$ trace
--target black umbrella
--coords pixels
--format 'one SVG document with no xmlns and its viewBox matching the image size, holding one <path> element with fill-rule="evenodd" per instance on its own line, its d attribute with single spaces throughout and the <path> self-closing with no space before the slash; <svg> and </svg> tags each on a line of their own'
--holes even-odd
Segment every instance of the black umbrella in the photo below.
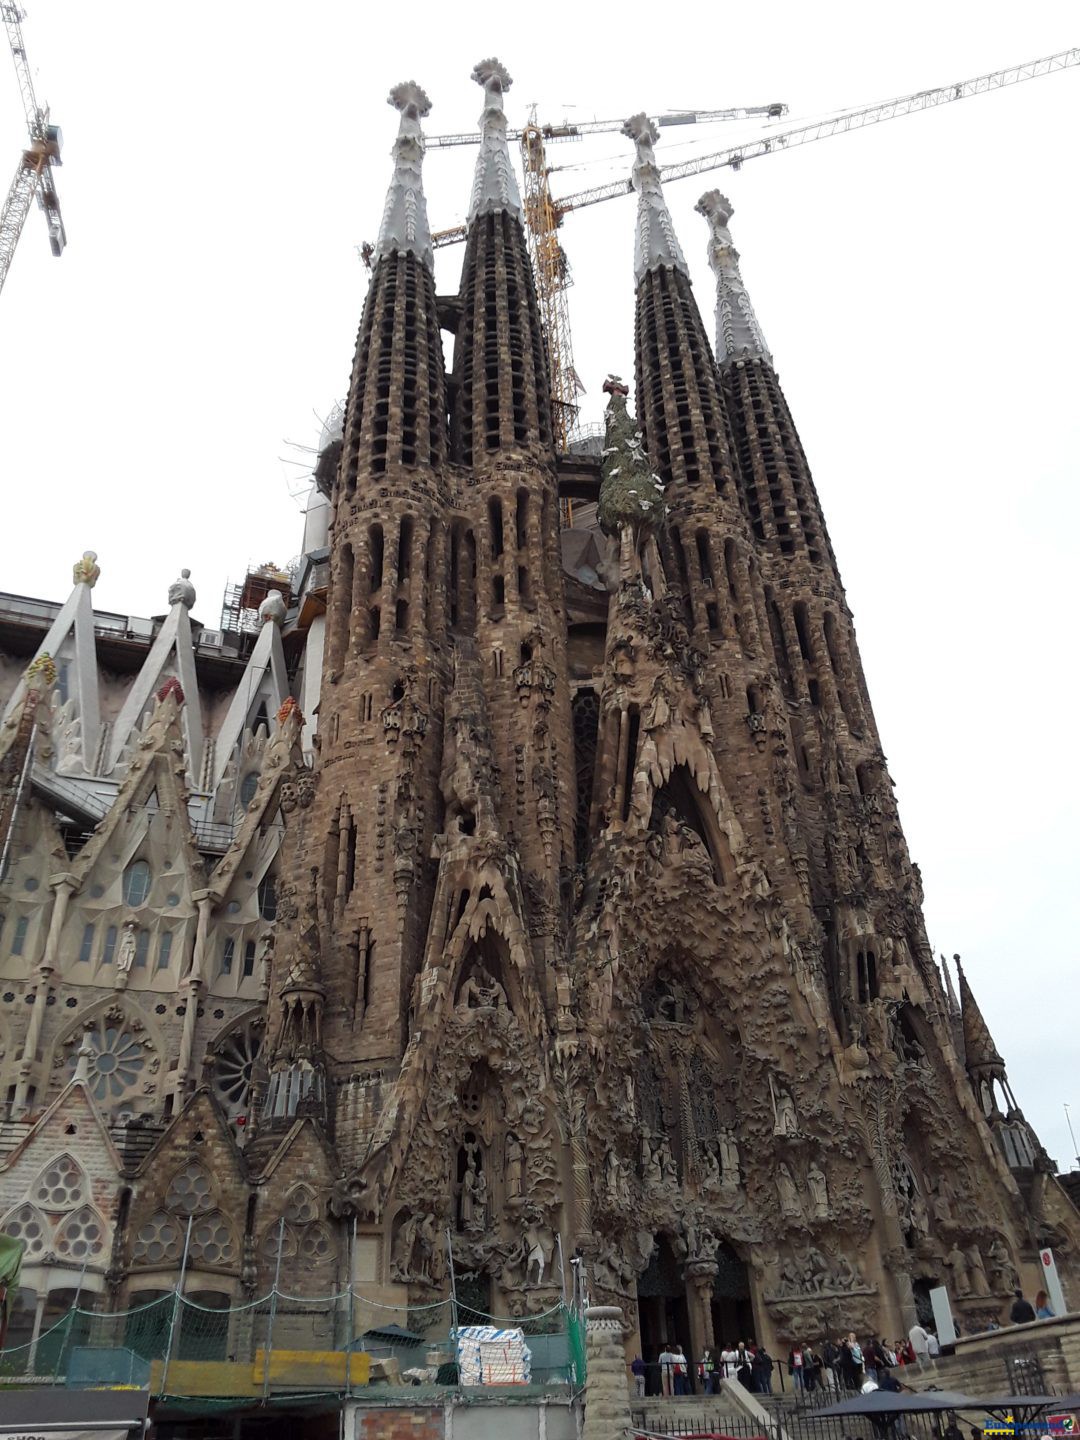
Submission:
<svg viewBox="0 0 1080 1440">
<path fill-rule="evenodd" d="M 837 1418 L 859 1415 L 874 1417 L 889 1417 L 912 1413 L 925 1413 L 960 1410 L 982 1410 L 987 1408 L 986 1402 L 975 1400 L 964 1394 L 948 1391 L 900 1392 L 875 1389 L 844 1401 L 814 1411 L 814 1419 Z"/>
<path fill-rule="evenodd" d="M 1074 1412 L 1080 1410 L 1080 1394 L 1074 1393 L 1067 1395 L 1021 1394 L 998 1397 L 981 1398 L 976 1404 L 999 1420 L 1009 1414 L 1017 1424 L 1027 1424 L 1047 1413 L 1054 1412 Z"/>
</svg>

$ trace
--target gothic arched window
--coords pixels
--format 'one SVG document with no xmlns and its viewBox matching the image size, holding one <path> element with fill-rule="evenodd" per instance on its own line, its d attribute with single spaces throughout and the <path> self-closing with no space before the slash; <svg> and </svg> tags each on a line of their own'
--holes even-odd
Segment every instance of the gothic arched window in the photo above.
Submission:
<svg viewBox="0 0 1080 1440">
<path fill-rule="evenodd" d="M 91 1206 L 85 1205 L 66 1218 L 57 1234 L 55 1248 L 59 1256 L 77 1261 L 89 1260 L 102 1254 L 106 1244 L 105 1225 Z"/>
<path fill-rule="evenodd" d="M 44 1209 L 52 1211 L 64 1211 L 74 1208 L 88 1198 L 88 1187 L 85 1173 L 80 1165 L 69 1154 L 63 1154 L 53 1161 L 40 1173 L 32 1193 L 33 1200 Z"/>
<path fill-rule="evenodd" d="M 140 907 L 145 903 L 151 887 L 152 875 L 149 864 L 143 860 L 137 860 L 128 866 L 123 875 L 123 898 L 126 905 L 132 908 Z"/>
</svg>

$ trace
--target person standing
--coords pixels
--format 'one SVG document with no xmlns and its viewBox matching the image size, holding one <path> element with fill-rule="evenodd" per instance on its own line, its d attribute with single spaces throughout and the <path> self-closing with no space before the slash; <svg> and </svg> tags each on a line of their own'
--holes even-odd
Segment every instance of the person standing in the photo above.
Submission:
<svg viewBox="0 0 1080 1440">
<path fill-rule="evenodd" d="M 839 1389 L 839 1383 L 838 1368 L 840 1356 L 839 1347 L 827 1338 L 824 1343 L 822 1355 L 824 1363 L 824 1376 L 830 1389 L 835 1391 Z"/>
<path fill-rule="evenodd" d="M 722 1372 L 725 1379 L 736 1379 L 737 1363 L 737 1351 L 728 1344 L 721 1352 L 721 1358 Z"/>
<path fill-rule="evenodd" d="M 635 1398 L 643 1398 L 645 1394 L 645 1388 L 646 1366 L 641 1356 L 637 1354 L 632 1361 L 630 1367 L 633 1383 L 633 1391 Z"/>
<path fill-rule="evenodd" d="M 804 1382 L 807 1393 L 811 1393 L 823 1384 L 822 1375 L 823 1361 L 812 1345 L 806 1345 L 803 1354 L 803 1360 Z"/>
<path fill-rule="evenodd" d="M 674 1394 L 679 1395 L 686 1395 L 690 1392 L 687 1360 L 681 1343 L 676 1343 L 674 1358 Z"/>
<path fill-rule="evenodd" d="M 805 1376 L 804 1353 L 801 1345 L 795 1344 L 789 1352 L 788 1361 L 788 1372 L 791 1379 L 794 1392 L 802 1392 L 805 1387 Z"/>
<path fill-rule="evenodd" d="M 931 1330 L 927 1332 L 927 1341 L 929 1358 L 934 1361 L 940 1353 L 940 1346 L 935 1332 Z"/>
<path fill-rule="evenodd" d="M 711 1349 L 707 1347 L 704 1351 L 698 1365 L 698 1376 L 702 1394 L 709 1395 L 714 1393 L 713 1385 L 716 1366 Z"/>
<path fill-rule="evenodd" d="M 772 1394 L 772 1375 L 774 1363 L 764 1344 L 757 1347 L 752 1364 L 756 1392 L 760 1394 Z"/>
<path fill-rule="evenodd" d="M 1010 1310 L 1010 1322 L 1015 1325 L 1030 1323 L 1036 1319 L 1036 1313 L 1030 1302 L 1024 1296 L 1022 1290 L 1016 1289 L 1014 1293 L 1014 1300 Z"/>
<path fill-rule="evenodd" d="M 929 1348 L 928 1333 L 918 1320 L 909 1329 L 908 1341 L 916 1364 L 922 1366 L 929 1362 Z"/>
<path fill-rule="evenodd" d="M 737 1346 L 736 1357 L 736 1377 L 741 1385 L 748 1391 L 752 1391 L 752 1371 L 751 1358 L 744 1341 L 740 1341 Z"/>
<path fill-rule="evenodd" d="M 1036 1294 L 1035 1305 L 1036 1318 L 1041 1319 L 1055 1318 L 1055 1313 L 1049 1302 L 1049 1296 L 1045 1290 L 1041 1290 Z"/>
<path fill-rule="evenodd" d="M 658 1358 L 660 1370 L 661 1392 L 664 1397 L 670 1397 L 674 1392 L 674 1369 L 676 1358 L 670 1349 L 666 1340 Z"/>
</svg>

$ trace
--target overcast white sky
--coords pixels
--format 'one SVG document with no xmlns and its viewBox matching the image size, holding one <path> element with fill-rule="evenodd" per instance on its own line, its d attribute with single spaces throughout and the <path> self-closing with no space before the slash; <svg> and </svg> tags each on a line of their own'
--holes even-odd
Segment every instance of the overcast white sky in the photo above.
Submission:
<svg viewBox="0 0 1080 1440">
<path fill-rule="evenodd" d="M 300 549 L 299 471 L 279 459 L 318 437 L 317 419 L 345 389 L 366 283 L 354 246 L 377 233 L 396 118 L 384 101 L 393 82 L 416 77 L 433 97 L 430 133 L 474 128 L 481 98 L 468 73 L 481 56 L 497 53 L 516 79 L 506 105 L 514 122 L 536 101 L 543 119 L 625 116 L 635 110 L 787 101 L 794 118 L 973 76 L 1078 43 L 1074 3 L 928 0 L 661 6 L 289 3 L 237 0 L 206 6 L 31 0 L 24 32 L 40 93 L 66 134 L 59 188 L 70 242 L 62 261 L 51 259 L 41 216 L 32 213 L 0 303 L 0 465 L 6 501 L 0 588 L 48 598 L 67 595 L 72 560 L 88 545 L 100 551 L 99 607 L 160 614 L 168 583 L 188 564 L 200 594 L 196 615 L 215 626 L 224 584 L 251 560 L 286 560 Z M 711 329 L 712 288 L 696 197 L 716 182 L 732 197 L 743 270 L 809 454 L 858 627 L 862 654 L 911 849 L 923 872 L 934 948 L 961 952 L 1026 1113 L 1063 1167 L 1072 1161 L 1062 1102 L 1080 1103 L 1076 1049 L 1076 544 L 1080 303 L 1076 286 L 1078 69 L 668 188 L 671 207 Z M 570 296 L 577 367 L 587 385 L 586 418 L 599 418 L 605 372 L 632 373 L 632 201 L 621 200 L 568 217 L 563 235 L 577 282 Z M 425 171 L 433 227 L 463 218 L 472 153 L 430 151 Z M 618 135 L 559 149 L 560 163 L 615 159 L 555 177 L 563 194 L 627 170 L 632 150 Z M 13 74 L 0 56 L 0 176 L 15 166 L 23 129 Z M 663 135 L 661 161 L 737 138 L 731 126 Z M 460 252 L 439 252 L 439 289 L 455 289 Z"/>
</svg>

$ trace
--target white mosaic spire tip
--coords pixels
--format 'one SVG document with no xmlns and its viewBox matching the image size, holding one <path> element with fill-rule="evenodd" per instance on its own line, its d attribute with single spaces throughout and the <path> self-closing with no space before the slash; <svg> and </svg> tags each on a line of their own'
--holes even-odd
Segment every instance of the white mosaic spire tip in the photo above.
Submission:
<svg viewBox="0 0 1080 1440">
<path fill-rule="evenodd" d="M 481 136 L 480 150 L 477 157 L 468 215 L 470 225 L 478 216 L 507 210 L 523 223 L 524 214 L 516 177 L 508 149 L 506 117 L 503 106 L 503 96 L 513 83 L 508 70 L 494 56 L 479 62 L 472 71 L 472 79 L 484 88 L 484 108 L 479 121 Z"/>
<path fill-rule="evenodd" d="M 422 166 L 425 150 L 421 120 L 431 112 L 431 102 L 425 91 L 413 80 L 394 86 L 388 97 L 388 103 L 400 112 L 399 131 L 391 152 L 394 163 L 394 172 L 388 192 L 374 257 L 376 262 L 385 254 L 415 254 L 432 271 L 435 266 L 422 179 Z"/>
<path fill-rule="evenodd" d="M 638 196 L 634 267 L 635 281 L 639 282 L 648 271 L 665 266 L 677 269 L 688 275 L 688 268 L 671 220 L 662 189 L 660 173 L 653 148 L 659 136 L 658 129 L 643 111 L 626 120 L 622 132 L 634 142 L 637 152 L 632 172 L 633 184 Z"/>
<path fill-rule="evenodd" d="M 710 228 L 708 259 L 716 277 L 716 358 L 719 366 L 740 358 L 761 358 L 772 366 L 772 358 L 743 282 L 739 268 L 739 257 L 727 225 L 734 212 L 731 202 L 716 189 L 702 195 L 695 208 L 706 218 Z"/>
</svg>

